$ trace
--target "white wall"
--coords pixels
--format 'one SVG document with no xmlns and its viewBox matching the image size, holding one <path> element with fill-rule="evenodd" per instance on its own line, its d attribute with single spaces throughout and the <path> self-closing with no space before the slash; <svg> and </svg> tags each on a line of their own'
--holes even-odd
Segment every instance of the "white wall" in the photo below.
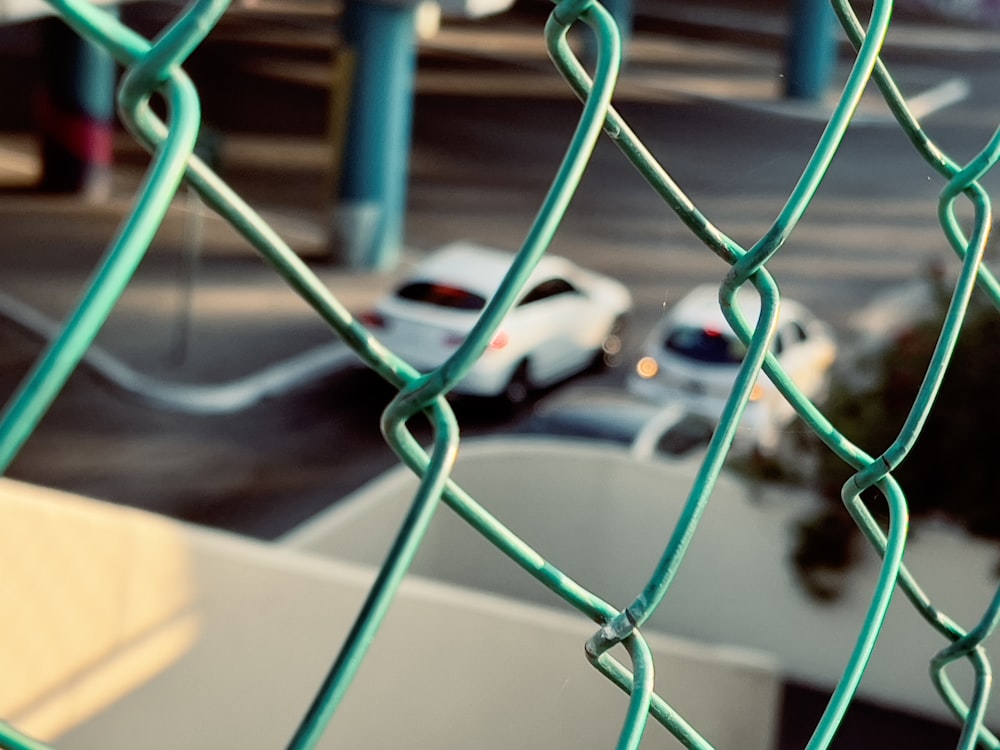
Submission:
<svg viewBox="0 0 1000 750">
<path fill-rule="evenodd" d="M 723 476 L 675 582 L 647 627 L 713 644 L 733 644 L 774 654 L 788 676 L 819 686 L 833 687 L 846 663 L 864 615 L 877 573 L 877 557 L 869 552 L 851 574 L 846 596 L 834 604 L 822 604 L 809 597 L 795 580 L 790 562 L 794 523 L 818 507 L 810 495 L 773 489 L 763 492 Z M 612 449 L 543 441 L 465 441 L 455 474 L 460 483 L 506 524 L 577 581 L 621 607 L 640 591 L 664 547 L 693 481 L 695 464 L 635 461 Z M 966 627 L 973 627 L 996 590 L 997 549 L 948 529 L 933 528 L 911 536 L 906 561 L 937 605 Z M 928 661 L 945 644 L 917 615 L 901 593 L 896 595 L 860 693 L 870 700 L 943 718 L 951 718 L 928 680 Z M 380 559 L 416 484 L 405 470 L 388 475 L 292 534 L 287 541 L 304 549 L 374 563 Z M 414 567 L 422 575 L 559 607 L 557 599 L 477 536 L 445 506 L 439 512 Z M 958 663 L 949 670 L 962 687 L 966 666 Z M 1000 721 L 1000 702 L 994 695 L 989 716 Z"/>
<path fill-rule="evenodd" d="M 314 556 L 293 549 L 193 528 L 143 513 L 0 479 L 0 586 L 5 604 L 0 630 L 0 717 L 62 750 L 101 750 L 140 747 L 144 750 L 272 750 L 286 746 L 350 626 L 375 573 L 370 568 Z M 509 748 L 612 748 L 624 717 L 626 698 L 585 662 L 581 645 L 596 627 L 582 618 L 429 581 L 408 579 L 320 747 L 505 750 Z M 773 748 L 780 689 L 772 662 L 748 652 L 700 647 L 674 638 L 653 636 L 650 643 L 666 695 L 718 747 Z M 643 748 L 680 747 L 666 731 L 651 723 Z"/>
</svg>

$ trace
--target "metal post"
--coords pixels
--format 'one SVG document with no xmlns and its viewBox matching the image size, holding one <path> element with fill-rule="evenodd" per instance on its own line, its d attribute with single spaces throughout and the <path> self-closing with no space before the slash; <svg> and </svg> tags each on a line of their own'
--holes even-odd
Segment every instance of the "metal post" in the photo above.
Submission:
<svg viewBox="0 0 1000 750">
<path fill-rule="evenodd" d="M 115 64 L 109 54 L 81 38 L 60 19 L 52 18 L 42 21 L 41 48 L 43 88 L 38 98 L 37 113 L 42 159 L 42 174 L 39 188 L 45 191 L 79 193 L 96 200 L 105 199 L 110 191 L 114 112 Z"/>
<path fill-rule="evenodd" d="M 397 5 L 366 0 L 347 0 L 343 22 L 344 42 L 351 51 L 354 61 L 352 93 L 338 203 L 335 208 L 334 223 L 339 240 L 333 249 L 336 260 L 349 267 L 363 269 L 389 269 L 397 263 L 402 248 L 412 119 L 412 105 L 415 71 L 415 4 Z"/>
<path fill-rule="evenodd" d="M 835 17 L 828 0 L 793 0 L 791 4 L 791 25 L 786 56 L 786 97 L 814 101 L 821 100 L 830 83 L 834 70 L 836 57 Z"/>
</svg>

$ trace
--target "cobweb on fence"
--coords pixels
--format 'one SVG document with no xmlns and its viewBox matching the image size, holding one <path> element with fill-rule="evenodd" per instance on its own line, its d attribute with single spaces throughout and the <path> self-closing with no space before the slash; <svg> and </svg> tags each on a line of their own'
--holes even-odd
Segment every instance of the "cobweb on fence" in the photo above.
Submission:
<svg viewBox="0 0 1000 750">
<path fill-rule="evenodd" d="M 991 670 L 983 644 L 1000 615 L 1000 595 L 985 603 L 981 620 L 967 633 L 930 601 L 902 563 L 908 516 L 906 497 L 891 475 L 915 443 L 944 375 L 975 285 L 1000 307 L 1000 287 L 982 262 L 992 220 L 990 199 L 979 181 L 1000 156 L 999 133 L 966 165 L 956 163 L 934 143 L 909 111 L 879 53 L 891 22 L 892 0 L 875 0 L 865 27 L 845 0 L 834 0 L 835 11 L 856 52 L 850 76 L 812 154 L 777 218 L 755 244 L 744 248 L 720 231 L 690 200 L 610 104 L 621 62 L 619 33 L 610 14 L 592 0 L 564 0 L 553 7 L 543 33 L 554 64 L 584 104 L 579 123 L 530 230 L 505 279 L 464 343 L 443 366 L 423 375 L 382 346 L 319 281 L 272 229 L 193 153 L 200 123 L 198 95 L 180 66 L 225 12 L 229 0 L 194 0 L 152 44 L 123 25 L 116 17 L 80 0 L 48 0 L 77 32 L 109 51 L 126 69 L 119 92 L 120 112 L 129 130 L 154 156 L 137 201 L 79 305 L 10 400 L 0 420 L 0 468 L 8 467 L 96 336 L 138 266 L 180 185 L 187 182 L 213 210 L 230 222 L 366 364 L 399 391 L 382 416 L 385 437 L 397 455 L 423 479 L 388 556 L 341 651 L 289 747 L 314 747 L 344 696 L 441 500 L 532 576 L 599 626 L 584 648 L 591 665 L 629 695 L 617 747 L 637 748 L 650 716 L 692 749 L 711 745 L 654 691 L 653 665 L 641 628 L 669 590 L 715 485 L 758 373 L 763 369 L 827 448 L 856 471 L 841 491 L 846 508 L 882 560 L 877 582 L 852 655 L 807 747 L 826 748 L 834 740 L 870 657 L 896 586 L 941 638 L 943 648 L 932 658 L 931 680 L 963 726 L 959 748 L 1000 746 L 983 724 Z M 601 133 L 610 138 L 669 207 L 729 269 L 719 285 L 721 308 L 747 346 L 746 357 L 679 519 L 655 568 L 624 610 L 610 605 L 551 565 L 540 551 L 526 545 L 448 478 L 458 449 L 458 425 L 445 397 L 481 355 L 559 226 Z M 832 162 L 868 82 L 873 79 L 917 154 L 945 180 L 939 211 L 940 228 L 962 263 L 932 360 L 908 417 L 896 438 L 875 457 L 850 442 L 798 391 L 769 352 L 780 296 L 767 262 L 779 252 L 803 216 Z M 575 58 L 566 39 L 570 28 L 584 23 L 595 37 L 596 62 L 591 76 Z M 968 660 L 976 675 L 971 695 L 963 696 L 950 684 L 946 669 L 955 660 Z M 733 302 L 738 289 L 749 283 L 763 301 L 758 320 L 745 320 Z M 860 498 L 863 490 L 878 486 L 890 510 L 884 532 Z M 426 414 L 434 428 L 434 444 L 427 453 L 407 430 L 410 418 Z M 45 747 L 0 723 L 0 745 L 8 749 Z M 155 92 L 167 102 L 168 121 L 160 120 L 149 104 Z M 974 217 L 966 233 L 955 214 L 961 200 Z M 611 648 L 623 645 L 630 664 L 612 658 Z"/>
</svg>

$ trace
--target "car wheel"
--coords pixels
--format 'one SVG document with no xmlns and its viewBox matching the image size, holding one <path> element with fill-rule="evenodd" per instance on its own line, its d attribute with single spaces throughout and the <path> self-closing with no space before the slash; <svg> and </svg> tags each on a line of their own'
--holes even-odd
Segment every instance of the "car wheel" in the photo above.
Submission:
<svg viewBox="0 0 1000 750">
<path fill-rule="evenodd" d="M 515 369 L 503 392 L 503 397 L 506 402 L 512 405 L 521 405 L 527 400 L 531 392 L 532 388 L 528 372 L 529 369 L 527 360 L 522 360 Z"/>
</svg>

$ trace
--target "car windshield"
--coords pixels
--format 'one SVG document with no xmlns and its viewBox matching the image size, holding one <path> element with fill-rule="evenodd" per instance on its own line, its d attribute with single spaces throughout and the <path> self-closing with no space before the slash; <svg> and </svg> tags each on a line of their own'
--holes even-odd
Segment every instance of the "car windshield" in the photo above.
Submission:
<svg viewBox="0 0 1000 750">
<path fill-rule="evenodd" d="M 673 329 L 669 332 L 664 343 L 665 349 L 698 361 L 715 364 L 740 364 L 745 354 L 746 350 L 742 343 L 731 333 L 710 329 L 685 326 Z"/>
<path fill-rule="evenodd" d="M 396 296 L 400 298 L 436 306 L 467 311 L 479 311 L 485 306 L 486 301 L 484 297 L 460 288 L 448 285 L 422 281 L 404 284 L 396 292 Z"/>
</svg>

